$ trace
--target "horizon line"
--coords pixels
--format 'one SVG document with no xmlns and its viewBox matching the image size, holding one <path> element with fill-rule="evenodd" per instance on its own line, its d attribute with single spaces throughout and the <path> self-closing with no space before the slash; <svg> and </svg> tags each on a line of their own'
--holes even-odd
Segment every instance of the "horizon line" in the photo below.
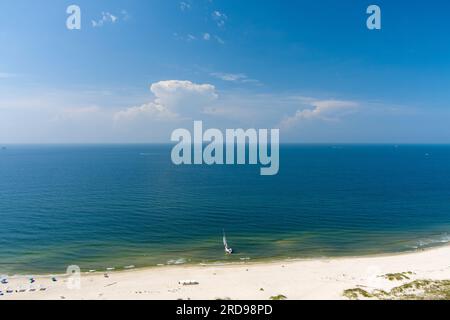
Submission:
<svg viewBox="0 0 450 320">
<path fill-rule="evenodd" d="M 21 142 L 17 143 L 0 143 L 0 148 L 8 146 L 72 146 L 89 145 L 93 146 L 110 145 L 175 145 L 175 142 Z M 280 142 L 279 145 L 325 145 L 329 146 L 344 145 L 372 145 L 377 146 L 384 145 L 396 146 L 407 145 L 435 145 L 450 146 L 450 142 Z M 204 145 L 208 145 L 208 143 L 204 143 Z"/>
</svg>

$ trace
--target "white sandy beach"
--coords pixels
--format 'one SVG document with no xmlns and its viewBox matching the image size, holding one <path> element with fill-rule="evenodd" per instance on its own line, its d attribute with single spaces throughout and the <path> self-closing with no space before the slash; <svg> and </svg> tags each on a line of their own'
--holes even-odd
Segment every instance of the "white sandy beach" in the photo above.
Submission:
<svg viewBox="0 0 450 320">
<path fill-rule="evenodd" d="M 150 268 L 126 271 L 108 272 L 108 279 L 103 273 L 81 274 L 81 289 L 68 290 L 66 277 L 58 275 L 56 283 L 49 277 L 36 277 L 36 282 L 32 285 L 35 290 L 30 292 L 28 277 L 11 277 L 8 284 L 0 284 L 0 290 L 4 293 L 0 300 L 25 299 L 74 299 L 78 300 L 83 299 L 131 299 L 142 300 L 167 299 L 171 300 L 184 299 L 198 300 L 203 299 L 228 299 L 237 300 L 248 299 L 267 300 L 272 296 L 283 295 L 290 299 L 347 299 L 342 295 L 345 289 L 360 288 L 369 291 L 376 289 L 389 290 L 404 283 L 418 279 L 443 280 L 450 280 L 450 245 L 419 252 L 381 256 L 285 261 L 266 263 L 212 266 L 181 266 Z M 393 281 L 386 279 L 383 274 L 411 272 L 410 280 Z M 178 283 L 183 280 L 192 280 L 199 284 L 186 287 Z M 9 287 L 10 294 L 6 292 Z"/>
</svg>

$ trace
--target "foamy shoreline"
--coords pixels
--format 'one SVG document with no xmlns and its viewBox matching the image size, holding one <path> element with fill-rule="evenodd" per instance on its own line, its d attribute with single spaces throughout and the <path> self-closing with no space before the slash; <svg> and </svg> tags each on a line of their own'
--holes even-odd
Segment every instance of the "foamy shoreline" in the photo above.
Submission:
<svg viewBox="0 0 450 320">
<path fill-rule="evenodd" d="M 167 299 L 171 300 L 184 299 L 230 299 L 234 300 L 249 299 L 266 300 L 273 296 L 282 295 L 290 299 L 345 299 L 343 292 L 348 289 L 361 288 L 368 291 L 379 290 L 388 291 L 399 285 L 416 280 L 450 280 L 450 245 L 415 252 L 375 255 L 376 256 L 324 258 L 302 260 L 297 259 L 269 262 L 249 262 L 207 265 L 187 265 L 152 267 L 149 268 L 91 273 L 81 273 L 81 289 L 67 289 L 68 277 L 61 275 L 56 277 L 56 283 L 48 276 L 37 276 L 33 284 L 26 278 L 18 276 L 10 277 L 8 284 L 0 284 L 0 289 L 4 295 L 0 296 L 0 300 L 19 299 L 73 299 L 77 300 L 84 299 L 133 299 L 144 300 Z M 408 279 L 394 281 L 387 279 L 384 275 L 409 272 Z M 185 286 L 179 282 L 187 280 L 198 284 Z"/>
</svg>

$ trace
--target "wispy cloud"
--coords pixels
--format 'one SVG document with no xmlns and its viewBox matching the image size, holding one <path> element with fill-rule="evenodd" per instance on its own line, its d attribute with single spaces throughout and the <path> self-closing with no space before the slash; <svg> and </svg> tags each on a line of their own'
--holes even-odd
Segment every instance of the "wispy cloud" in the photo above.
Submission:
<svg viewBox="0 0 450 320">
<path fill-rule="evenodd" d="M 216 35 L 215 34 L 214 39 L 220 44 L 225 44 L 225 41 L 220 37 Z"/>
<path fill-rule="evenodd" d="M 181 11 L 186 11 L 191 9 L 191 4 L 187 2 L 183 1 L 181 3 L 180 1 L 179 7 Z"/>
<path fill-rule="evenodd" d="M 176 39 L 185 41 L 190 42 L 195 40 L 199 40 L 208 41 L 213 40 L 220 44 L 225 44 L 225 42 L 219 35 L 215 34 L 208 30 L 200 34 L 194 35 L 196 34 L 191 33 L 184 35 L 177 33 L 173 33 Z M 224 28 L 226 23 L 229 17 L 224 13 L 216 10 L 211 13 L 211 18 L 214 22 L 219 28 Z M 190 1 L 180 1 L 179 6 L 180 10 L 184 12 L 191 10 L 192 6 Z"/>
<path fill-rule="evenodd" d="M 188 42 L 192 42 L 198 40 L 198 37 L 192 34 L 190 34 L 182 35 L 177 33 L 173 33 L 174 38 L 177 40 Z"/>
<path fill-rule="evenodd" d="M 217 25 L 217 26 L 221 28 L 225 26 L 226 22 L 228 19 L 227 15 L 219 11 L 214 11 L 211 15 L 213 20 L 214 20 Z"/>
<path fill-rule="evenodd" d="M 129 14 L 126 10 L 122 10 L 118 15 L 110 13 L 111 12 L 102 12 L 101 17 L 100 19 L 96 20 L 92 20 L 92 26 L 95 28 L 102 27 L 107 24 L 114 24 L 119 21 L 122 20 L 122 21 L 126 21 L 130 19 L 130 15 Z"/>
<path fill-rule="evenodd" d="M 243 73 L 236 73 L 238 74 L 230 73 L 225 73 L 215 72 L 210 74 L 212 76 L 216 78 L 224 81 L 242 83 L 246 83 L 261 84 L 258 80 L 250 78 L 245 74 Z"/>
<path fill-rule="evenodd" d="M 308 106 L 305 109 L 299 110 L 292 116 L 286 118 L 281 122 L 281 127 L 286 128 L 294 126 L 303 120 L 307 120 L 318 119 L 328 121 L 337 121 L 347 114 L 352 113 L 359 107 L 358 103 L 353 101 L 335 100 L 316 100 L 312 98 L 301 98 L 300 100 Z"/>
<path fill-rule="evenodd" d="M 216 35 L 211 34 L 207 32 L 202 33 L 198 35 L 192 34 L 191 33 L 184 35 L 175 32 L 173 35 L 175 39 L 188 42 L 191 42 L 199 40 L 206 41 L 210 41 L 214 40 L 218 43 L 221 44 L 225 44 L 225 41 L 218 36 Z"/>
<path fill-rule="evenodd" d="M 121 13 L 123 22 L 124 21 L 128 21 L 131 17 L 131 16 L 126 10 L 122 10 Z"/>
</svg>

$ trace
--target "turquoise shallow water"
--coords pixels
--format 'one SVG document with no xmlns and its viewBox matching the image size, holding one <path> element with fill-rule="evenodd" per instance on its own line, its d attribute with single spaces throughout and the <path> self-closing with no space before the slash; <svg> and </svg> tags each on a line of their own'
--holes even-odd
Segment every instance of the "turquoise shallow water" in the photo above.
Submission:
<svg viewBox="0 0 450 320">
<path fill-rule="evenodd" d="M 433 246 L 450 241 L 450 146 L 330 145 L 282 145 L 280 174 L 272 177 L 259 176 L 259 166 L 174 166 L 170 159 L 170 145 L 12 146 L 0 151 L 0 273 L 63 273 L 68 265 L 79 265 L 83 270 L 132 265 L 139 267 L 161 264 L 206 263 L 264 259 L 373 254 L 411 250 L 419 246 Z M 236 255 L 225 257 L 222 244 L 222 228 L 226 228 L 230 244 L 236 251 Z"/>
</svg>

